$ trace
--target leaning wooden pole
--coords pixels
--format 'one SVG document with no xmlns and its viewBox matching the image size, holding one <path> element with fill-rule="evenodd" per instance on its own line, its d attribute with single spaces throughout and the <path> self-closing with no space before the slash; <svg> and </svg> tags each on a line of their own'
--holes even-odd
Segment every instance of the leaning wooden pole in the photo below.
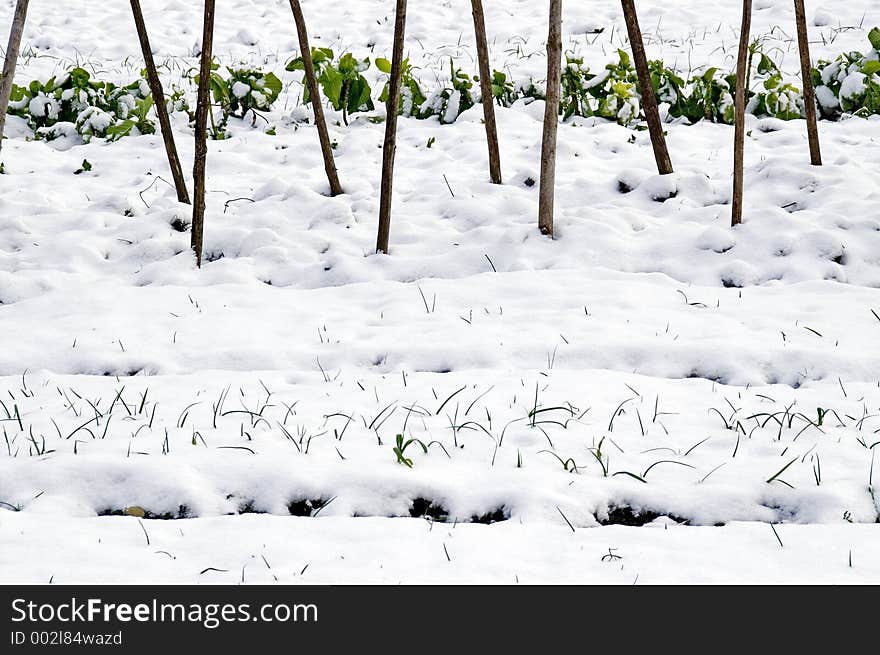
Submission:
<svg viewBox="0 0 880 655">
<path fill-rule="evenodd" d="M 194 181 L 194 195 L 193 216 L 191 230 L 191 243 L 196 255 L 197 266 L 201 267 L 203 250 L 204 220 L 206 200 L 205 177 L 207 154 L 207 126 L 209 113 L 211 109 L 210 92 L 215 6 L 215 0 L 205 0 L 202 47 L 197 100 L 195 135 L 195 153 L 193 173 Z"/>
<path fill-rule="evenodd" d="M 396 135 L 401 92 L 401 76 L 404 50 L 407 4 L 407 0 L 397 0 L 392 62 L 387 112 L 385 136 L 383 150 L 383 163 L 381 185 L 379 224 L 377 242 L 377 252 L 388 253 L 390 232 L 394 163 L 396 151 Z"/>
<path fill-rule="evenodd" d="M 132 10 L 138 36 L 143 54 L 147 75 L 147 79 L 153 98 L 155 110 L 157 115 L 171 172 L 179 202 L 190 205 L 190 200 L 182 168 L 174 138 L 163 89 L 154 60 L 141 7 L 140 0 L 130 0 Z"/>
<path fill-rule="evenodd" d="M 492 83 L 492 74 L 490 69 L 488 44 L 482 0 L 472 0 L 472 9 L 475 31 L 480 76 L 481 92 L 485 126 L 487 135 L 490 176 L 491 182 L 495 184 L 501 184 L 502 180 L 499 145 L 498 140 Z"/>
<path fill-rule="evenodd" d="M 801 67 L 803 82 L 803 90 L 811 164 L 817 166 L 822 166 L 822 161 L 817 122 L 817 111 L 815 93 L 812 81 L 812 69 L 805 12 L 804 0 L 794 0 Z"/>
<path fill-rule="evenodd" d="M 343 190 L 339 180 L 331 143 L 322 103 L 317 78 L 315 73 L 304 15 L 301 6 L 300 0 L 289 0 L 296 25 L 302 60 L 304 65 L 305 80 L 310 96 L 323 157 L 325 171 L 329 183 L 331 195 L 336 196 L 342 194 Z"/>
<path fill-rule="evenodd" d="M 21 41 L 25 25 L 29 0 L 18 0 L 14 14 L 0 83 L 0 150 L 2 150 L 2 143 L 7 111 L 11 96 L 13 81 L 20 49 Z"/>
<path fill-rule="evenodd" d="M 562 21 L 562 0 L 550 0 L 550 13 L 547 46 L 547 55 L 548 59 L 546 89 L 546 104 L 544 117 L 539 192 L 539 228 L 541 233 L 552 237 L 554 233 L 554 206 L 557 136 L 558 130 L 561 76 L 562 39 L 561 25 Z"/>
<path fill-rule="evenodd" d="M 748 74 L 750 28 L 751 22 L 752 0 L 743 0 L 743 13 L 737 63 L 735 101 L 735 131 L 734 154 L 733 190 L 732 207 L 732 225 L 736 226 L 742 222 L 743 205 L 745 116 L 747 87 L 746 82 Z"/>
<path fill-rule="evenodd" d="M 648 126 L 651 139 L 658 172 L 662 175 L 673 173 L 673 167 L 667 147 L 665 136 L 651 77 L 648 66 L 647 57 L 635 7 L 634 0 L 622 0 L 622 8 L 633 53 L 634 62 L 637 73 L 641 95 L 641 101 Z"/>
</svg>

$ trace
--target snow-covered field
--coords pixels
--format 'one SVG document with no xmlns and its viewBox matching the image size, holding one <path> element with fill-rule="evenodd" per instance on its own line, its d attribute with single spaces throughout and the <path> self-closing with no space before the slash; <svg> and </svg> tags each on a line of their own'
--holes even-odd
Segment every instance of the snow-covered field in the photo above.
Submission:
<svg viewBox="0 0 880 655">
<path fill-rule="evenodd" d="M 0 582 L 128 582 L 439 583 L 880 582 L 880 271 L 880 120 L 821 121 L 824 168 L 810 167 L 804 122 L 747 118 L 745 223 L 729 228 L 733 129 L 720 124 L 666 125 L 675 175 L 656 176 L 647 133 L 599 120 L 576 119 L 560 126 L 555 240 L 540 236 L 536 228 L 542 101 L 497 110 L 505 185 L 489 185 L 480 105 L 447 126 L 433 120 L 400 119 L 390 255 L 374 255 L 382 145 L 384 105 L 343 125 L 339 113 L 328 113 L 345 195 L 329 198 L 314 127 L 303 121 L 301 73 L 283 70 L 298 53 L 288 0 L 226 0 L 218 8 L 215 54 L 223 64 L 245 64 L 278 74 L 286 88 L 265 122 L 231 120 L 228 140 L 210 142 L 204 268 L 197 270 L 189 246 L 189 207 L 177 203 L 159 134 L 114 142 L 35 141 L 21 118 L 8 119 L 0 190 Z M 76 62 L 108 79 L 129 83 L 143 65 L 127 3 L 32 1 L 16 83 L 49 78 Z M 700 0 L 664 3 L 638 1 L 649 56 L 683 68 L 733 67 L 742 3 Z M 408 57 L 428 77 L 448 71 L 448 57 L 476 72 L 469 0 L 409 0 Z M 314 45 L 376 58 L 390 56 L 394 3 L 388 0 L 330 3 L 302 0 Z M 486 0 L 493 64 L 518 79 L 545 75 L 546 2 Z M 142 3 L 166 89 L 198 61 L 202 3 L 159 0 Z M 627 46 L 619 2 L 565 3 L 565 46 L 599 69 Z M 814 60 L 865 47 L 867 31 L 880 23 L 876 2 L 807 2 Z M 752 29 L 792 78 L 799 71 L 792 2 L 757 0 Z M 186 115 L 175 113 L 175 136 L 188 173 L 194 154 Z M 4 42 L 15 2 L 0 0 L 0 38 Z M 397 434 L 410 442 L 398 463 Z M 379 72 L 368 73 L 378 97 Z"/>
</svg>

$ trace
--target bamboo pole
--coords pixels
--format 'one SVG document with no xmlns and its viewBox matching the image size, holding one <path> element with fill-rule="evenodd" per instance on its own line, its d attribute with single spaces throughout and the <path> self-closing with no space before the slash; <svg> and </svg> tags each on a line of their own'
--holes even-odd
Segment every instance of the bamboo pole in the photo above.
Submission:
<svg viewBox="0 0 880 655">
<path fill-rule="evenodd" d="M 332 196 L 337 196 L 344 192 L 339 180 L 325 116 L 313 63 L 306 24 L 300 0 L 290 0 L 291 9 L 295 20 L 301 54 L 304 66 L 305 79 L 312 103 L 316 127 L 318 132 L 324 163 L 325 170 Z"/>
<path fill-rule="evenodd" d="M 13 81 L 18 59 L 23 32 L 25 25 L 29 0 L 18 0 L 16 5 L 3 67 L 2 76 L 0 80 L 0 150 L 2 150 L 2 143 L 7 111 L 11 96 Z"/>
<path fill-rule="evenodd" d="M 803 81 L 803 89 L 811 163 L 815 166 L 822 166 L 822 161 L 817 122 L 817 117 L 815 91 L 813 87 L 811 71 L 812 70 L 804 3 L 804 0 L 794 0 L 797 28 L 801 69 Z"/>
<path fill-rule="evenodd" d="M 383 150 L 383 159 L 377 251 L 388 254 L 389 248 L 394 163 L 396 151 L 396 131 L 401 92 L 401 75 L 404 50 L 407 4 L 407 0 L 397 0 L 392 62 L 387 112 L 385 136 Z"/>
<path fill-rule="evenodd" d="M 743 199 L 743 179 L 746 95 L 748 91 L 746 81 L 748 73 L 748 67 L 749 55 L 748 51 L 751 25 L 752 0 L 743 0 L 743 7 L 742 22 L 737 63 L 735 99 L 735 131 L 734 154 L 733 192 L 732 205 L 732 225 L 736 226 L 742 222 Z"/>
<path fill-rule="evenodd" d="M 502 181 L 499 144 L 498 140 L 491 72 L 489 61 L 489 53 L 482 0 L 472 0 L 472 7 L 480 75 L 481 92 L 485 126 L 487 135 L 490 177 L 492 183 L 501 185 Z"/>
<path fill-rule="evenodd" d="M 662 175 L 673 173 L 673 167 L 667 146 L 649 68 L 642 35 L 638 21 L 634 0 L 622 0 L 622 8 L 633 53 L 634 62 L 638 77 L 642 103 L 648 125 L 658 172 Z"/>
<path fill-rule="evenodd" d="M 140 0 L 130 0 L 137 32 L 143 54 L 147 75 L 148 83 L 153 97 L 155 110 L 157 115 L 171 172 L 179 202 L 190 205 L 190 200 L 174 138 L 163 89 L 154 60 L 141 7 Z"/>
<path fill-rule="evenodd" d="M 562 17 L 562 0 L 550 0 L 550 11 L 547 47 L 548 64 L 547 68 L 546 97 L 541 157 L 541 167 L 539 191 L 539 228 L 541 233 L 552 237 L 554 233 L 554 205 L 557 137 L 558 129 L 561 75 L 562 37 L 561 29 Z"/>
<path fill-rule="evenodd" d="M 210 97 L 210 82 L 212 58 L 215 6 L 215 0 L 205 0 L 202 47 L 198 91 L 195 134 L 195 153 L 193 173 L 195 194 L 191 232 L 191 243 L 196 255 L 197 266 L 201 268 L 203 249 L 204 220 L 205 210 L 205 173 L 207 154 L 207 131 L 208 115 L 211 110 Z"/>
</svg>

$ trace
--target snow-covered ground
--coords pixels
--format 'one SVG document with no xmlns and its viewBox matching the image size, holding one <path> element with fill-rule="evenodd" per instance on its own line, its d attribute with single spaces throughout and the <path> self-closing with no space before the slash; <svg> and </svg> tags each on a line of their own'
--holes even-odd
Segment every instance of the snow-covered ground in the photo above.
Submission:
<svg viewBox="0 0 880 655">
<path fill-rule="evenodd" d="M 729 228 L 733 128 L 711 123 L 666 126 L 675 175 L 656 176 L 647 133 L 596 120 L 576 119 L 560 127 L 556 240 L 536 231 L 542 102 L 498 110 L 504 186 L 489 185 L 479 105 L 450 125 L 405 118 L 400 123 L 390 255 L 373 255 L 384 125 L 370 120 L 385 110 L 355 116 L 347 127 L 330 111 L 344 196 L 329 198 L 314 127 L 302 121 L 300 73 L 283 72 L 297 45 L 287 0 L 237 0 L 219 3 L 215 53 L 223 64 L 245 63 L 282 76 L 286 88 L 264 125 L 232 120 L 229 140 L 210 142 L 204 268 L 197 270 L 189 248 L 189 207 L 177 203 L 159 135 L 89 143 L 33 141 L 22 119 L 9 117 L 0 190 L 0 582 L 639 582 L 880 582 L 880 347 L 880 121 L 820 122 L 825 167 L 810 167 L 803 121 L 748 120 L 745 224 Z M 17 83 L 51 76 L 77 62 L 109 79 L 128 83 L 142 66 L 127 3 L 32 1 Z M 638 2 L 649 55 L 680 67 L 733 66 L 741 2 L 690 0 L 678 3 Z M 447 70 L 449 56 L 471 71 L 474 50 L 469 0 L 410 0 L 408 55 L 426 79 Z M 371 57 L 390 56 L 393 1 L 330 3 L 302 0 L 314 44 Z M 543 77 L 546 2 L 493 0 L 485 3 L 494 65 L 518 79 Z M 201 3 L 158 0 L 142 4 L 167 86 L 197 62 Z M 603 0 L 565 6 L 565 45 L 599 69 L 627 44 L 618 2 Z M 815 60 L 861 48 L 880 15 L 874 2 L 806 2 Z M 793 78 L 798 71 L 792 2 L 756 1 L 753 30 Z M 186 115 L 177 113 L 174 133 L 188 171 L 194 150 Z M 15 2 L 0 0 L 0 39 L 4 40 Z M 397 434 L 414 440 L 397 461 Z"/>
</svg>

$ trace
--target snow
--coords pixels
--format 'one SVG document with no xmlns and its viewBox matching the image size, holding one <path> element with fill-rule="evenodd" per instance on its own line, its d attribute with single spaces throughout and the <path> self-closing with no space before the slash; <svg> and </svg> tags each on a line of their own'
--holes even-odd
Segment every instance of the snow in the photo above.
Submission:
<svg viewBox="0 0 880 655">
<path fill-rule="evenodd" d="M 858 71 L 848 74 L 841 84 L 840 96 L 844 99 L 852 99 L 860 96 L 865 92 L 866 86 L 865 82 L 866 76 Z"/>
<path fill-rule="evenodd" d="M 666 123 L 675 174 L 657 176 L 647 133 L 596 119 L 575 118 L 560 126 L 555 240 L 541 237 L 536 228 L 542 101 L 497 110 L 505 185 L 489 185 L 481 107 L 463 112 L 453 124 L 400 118 L 390 255 L 374 255 L 384 121 L 384 107 L 349 119 L 325 106 L 345 195 L 330 198 L 310 111 L 302 106 L 301 74 L 283 71 L 297 44 L 288 2 L 235 0 L 218 9 L 215 51 L 221 66 L 251 66 L 280 75 L 285 89 L 264 120 L 230 120 L 228 139 L 209 142 L 205 266 L 199 271 L 189 250 L 189 207 L 177 203 L 159 134 L 84 143 L 69 123 L 56 126 L 64 139 L 35 142 L 21 119 L 9 117 L 0 180 L 0 506 L 0 580 L 20 582 L 614 582 L 880 582 L 876 447 L 880 410 L 880 237 L 877 118 L 819 123 L 825 167 L 810 167 L 803 121 L 747 120 L 745 223 L 729 228 L 732 127 Z M 130 83 L 142 66 L 127 7 L 33 0 L 23 49 L 44 48 L 52 57 L 22 56 L 17 83 L 62 73 L 88 43 L 90 65 L 118 83 Z M 740 16 L 737 3 L 686 1 L 667 13 L 660 2 L 638 3 L 649 56 L 682 66 L 732 66 Z M 448 79 L 449 57 L 474 74 L 470 3 L 410 0 L 407 55 L 424 83 Z M 543 80 L 546 6 L 522 0 L 485 3 L 493 64 L 518 85 Z M 393 3 L 365 0 L 333 8 L 303 0 L 313 44 L 362 57 L 390 56 Z M 167 91 L 195 66 L 201 31 L 198 3 L 156 0 L 145 17 Z M 565 45 L 597 73 L 626 46 L 619 2 L 566 5 Z M 827 8 L 807 1 L 814 60 L 861 48 L 880 11 L 863 1 Z M 799 70 L 794 30 L 791 3 L 768 3 L 755 9 L 754 28 L 789 75 Z M 187 116 L 171 117 L 186 171 L 194 150 Z M 397 433 L 418 440 L 406 448 L 410 469 L 393 453 Z M 176 520 L 141 519 L 115 515 L 130 508 Z M 613 525 L 630 511 L 646 526 Z M 8 24 L 13 5 L 0 2 L 0 24 Z M 308 501 L 317 517 L 292 516 Z M 366 72 L 377 97 L 380 73 Z M 856 94 L 855 74 L 842 81 Z"/>
<path fill-rule="evenodd" d="M 833 110 L 839 107 L 839 102 L 838 98 L 830 88 L 824 85 L 823 85 L 816 88 L 816 95 L 818 103 L 826 110 Z"/>
<path fill-rule="evenodd" d="M 247 96 L 251 91 L 251 87 L 247 84 L 240 81 L 237 81 L 233 84 L 232 91 L 235 97 L 239 98 L 243 98 Z"/>
</svg>

